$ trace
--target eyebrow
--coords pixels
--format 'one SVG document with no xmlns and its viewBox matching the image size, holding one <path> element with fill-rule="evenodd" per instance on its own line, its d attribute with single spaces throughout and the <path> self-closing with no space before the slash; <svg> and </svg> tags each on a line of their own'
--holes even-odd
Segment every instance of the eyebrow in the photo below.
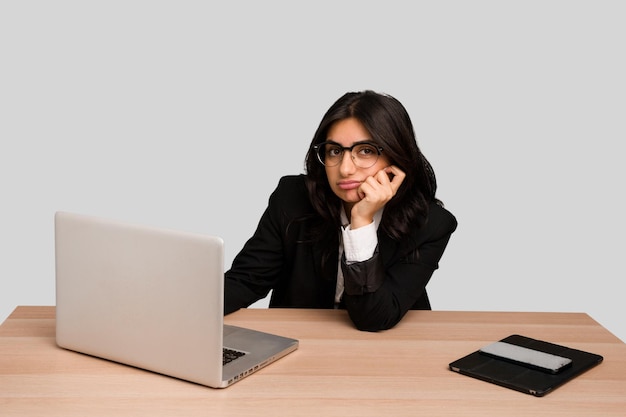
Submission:
<svg viewBox="0 0 626 417">
<path fill-rule="evenodd" d="M 378 145 L 371 139 L 363 139 L 365 140 L 361 140 L 354 142 L 353 142 L 351 146 L 353 146 L 361 144 L 369 144 Z M 325 142 L 327 143 L 331 143 L 341 147 L 343 147 L 342 145 L 335 141 L 330 138 L 327 138 Z"/>
</svg>

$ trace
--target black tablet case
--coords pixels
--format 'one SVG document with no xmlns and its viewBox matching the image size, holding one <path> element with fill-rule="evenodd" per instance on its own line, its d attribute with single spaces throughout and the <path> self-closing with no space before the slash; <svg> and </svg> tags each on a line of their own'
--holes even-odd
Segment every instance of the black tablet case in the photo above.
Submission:
<svg viewBox="0 0 626 417">
<path fill-rule="evenodd" d="M 519 335 L 512 335 L 500 341 L 572 359 L 572 365 L 556 374 L 534 369 L 488 356 L 477 351 L 459 359 L 449 364 L 449 370 L 539 397 L 543 396 L 561 385 L 602 362 L 603 357 L 599 355 L 574 349 Z"/>
</svg>

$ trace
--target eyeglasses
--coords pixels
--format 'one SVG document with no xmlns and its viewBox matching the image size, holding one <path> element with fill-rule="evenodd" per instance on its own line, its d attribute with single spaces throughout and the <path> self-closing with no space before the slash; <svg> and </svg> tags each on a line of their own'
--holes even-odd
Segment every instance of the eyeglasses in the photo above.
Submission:
<svg viewBox="0 0 626 417">
<path fill-rule="evenodd" d="M 383 149 L 384 148 L 368 142 L 360 142 L 348 147 L 344 147 L 332 141 L 327 141 L 313 146 L 318 159 L 324 166 L 331 167 L 336 166 L 342 162 L 345 151 L 350 151 L 352 160 L 355 165 L 360 168 L 370 168 L 376 163 Z"/>
</svg>

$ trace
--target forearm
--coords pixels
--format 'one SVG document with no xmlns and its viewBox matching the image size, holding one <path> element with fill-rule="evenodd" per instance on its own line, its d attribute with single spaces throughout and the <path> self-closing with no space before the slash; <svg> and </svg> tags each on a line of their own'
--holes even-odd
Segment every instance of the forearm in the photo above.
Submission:
<svg viewBox="0 0 626 417">
<path fill-rule="evenodd" d="M 385 252 L 377 253 L 369 260 L 352 264 L 342 261 L 345 291 L 343 301 L 356 327 L 362 330 L 376 331 L 391 328 L 399 322 L 410 308 L 430 308 L 425 292 L 426 286 L 437 268 L 453 229 L 449 227 L 435 235 L 436 239 L 420 242 L 410 250 L 412 245 L 408 242 L 399 243 L 391 241 L 388 237 L 381 237 L 380 250 L 395 250 L 402 247 L 407 248 L 401 253 L 390 254 Z"/>
<path fill-rule="evenodd" d="M 393 265 L 389 265 L 386 270 L 382 262 L 382 258 L 377 252 L 373 258 L 365 262 L 348 265 L 342 262 L 342 271 L 344 276 L 345 286 L 343 301 L 355 326 L 360 330 L 373 331 L 385 330 L 393 327 L 399 322 L 409 309 L 413 307 L 418 299 L 424 295 L 425 288 L 431 277 L 434 270 L 418 262 L 412 263 L 405 259 Z"/>
</svg>

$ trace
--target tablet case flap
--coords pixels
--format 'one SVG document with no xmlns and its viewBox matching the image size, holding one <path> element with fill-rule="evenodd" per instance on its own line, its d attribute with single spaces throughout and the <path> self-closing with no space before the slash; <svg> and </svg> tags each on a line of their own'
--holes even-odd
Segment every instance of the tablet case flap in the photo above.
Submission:
<svg viewBox="0 0 626 417">
<path fill-rule="evenodd" d="M 515 334 L 500 340 L 504 342 L 572 359 L 572 365 L 558 373 L 554 374 L 485 355 L 476 351 L 449 364 L 450 370 L 456 372 L 515 390 L 536 396 L 543 396 L 561 385 L 602 362 L 603 357 L 599 355 Z"/>
</svg>

